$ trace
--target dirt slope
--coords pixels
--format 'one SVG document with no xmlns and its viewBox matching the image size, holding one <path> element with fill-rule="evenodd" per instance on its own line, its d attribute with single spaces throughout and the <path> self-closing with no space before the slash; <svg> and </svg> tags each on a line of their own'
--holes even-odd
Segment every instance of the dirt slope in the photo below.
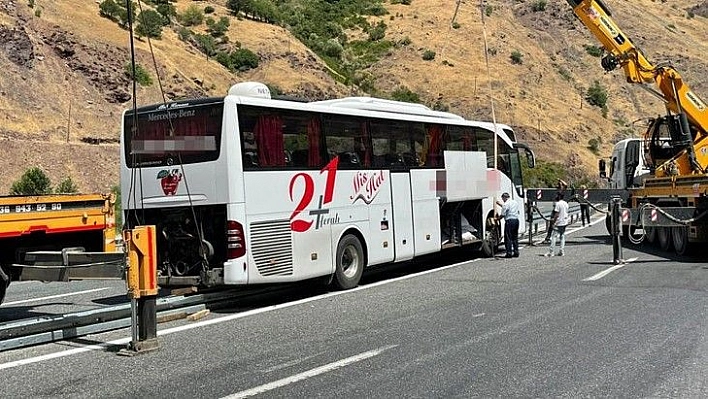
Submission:
<svg viewBox="0 0 708 399">
<path fill-rule="evenodd" d="M 601 137 L 605 155 L 610 151 L 612 141 L 632 133 L 639 134 L 643 126 L 632 121 L 663 112 L 662 103 L 642 90 L 626 84 L 620 71 L 606 75 L 599 65 L 599 59 L 588 54 L 582 46 L 598 44 L 574 17 L 566 1 L 548 1 L 545 11 L 532 12 L 533 1 L 487 0 L 494 9 L 483 25 L 478 1 L 461 1 L 452 27 L 456 1 L 413 0 L 411 5 L 385 4 L 390 14 L 380 18 L 388 25 L 387 39 L 410 38 L 411 45 L 395 48 L 368 71 L 375 77 L 375 87 L 384 94 L 404 85 L 419 94 L 429 105 L 437 101 L 449 106 L 451 111 L 475 119 L 492 120 L 492 103 L 497 121 L 512 125 L 543 159 L 557 161 L 592 173 L 597 157 L 586 148 L 589 138 Z M 129 59 L 128 32 L 98 14 L 98 2 L 36 0 L 34 9 L 22 0 L 3 0 L 0 4 L 0 148 L 0 193 L 5 193 L 27 167 L 37 165 L 45 169 L 54 182 L 71 175 L 83 191 L 104 191 L 118 182 L 118 139 L 121 112 L 132 105 L 131 84 L 123 70 Z M 180 40 L 172 29 L 164 29 L 162 40 L 151 41 L 162 86 L 168 99 L 190 96 L 223 95 L 234 82 L 256 80 L 275 85 L 291 95 L 319 99 L 363 93 L 335 82 L 323 62 L 282 27 L 232 17 L 228 33 L 230 42 L 240 42 L 262 58 L 258 69 L 234 74 Z M 619 25 L 643 50 L 651 61 L 671 60 L 697 94 L 708 99 L 706 25 L 706 1 L 607 0 Z M 609 90 L 608 117 L 582 99 L 586 90 L 596 79 Z M 136 101 L 140 105 L 162 100 L 158 84 L 138 89 Z M 147 41 L 136 41 L 137 61 L 155 74 Z M 200 1 L 216 8 L 215 17 L 228 16 L 224 0 Z M 512 64 L 510 54 L 515 51 L 522 53 L 522 64 Z M 425 49 L 437 52 L 434 61 L 422 60 Z M 484 33 L 489 47 L 489 65 L 485 64 Z M 175 3 L 180 10 L 194 2 L 181 0 Z"/>
</svg>

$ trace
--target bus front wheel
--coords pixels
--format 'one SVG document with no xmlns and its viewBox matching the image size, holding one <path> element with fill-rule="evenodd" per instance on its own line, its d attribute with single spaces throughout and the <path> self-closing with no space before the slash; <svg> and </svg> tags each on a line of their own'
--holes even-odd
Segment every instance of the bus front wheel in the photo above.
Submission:
<svg viewBox="0 0 708 399">
<path fill-rule="evenodd" d="M 490 258 L 494 256 L 501 242 L 501 227 L 499 222 L 494 217 L 491 212 L 486 221 L 486 233 L 484 238 L 481 244 L 480 251 L 483 257 Z"/>
<path fill-rule="evenodd" d="M 359 284 L 365 265 L 365 258 L 363 249 L 360 240 L 355 236 L 350 234 L 344 236 L 340 241 L 337 247 L 334 283 L 336 287 L 343 290 L 355 287 Z"/>
</svg>

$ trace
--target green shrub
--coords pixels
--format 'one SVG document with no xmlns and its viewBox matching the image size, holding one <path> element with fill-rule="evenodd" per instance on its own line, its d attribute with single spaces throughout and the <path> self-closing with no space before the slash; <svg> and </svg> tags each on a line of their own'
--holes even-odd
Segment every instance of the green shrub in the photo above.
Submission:
<svg viewBox="0 0 708 399">
<path fill-rule="evenodd" d="M 70 177 L 67 177 L 59 183 L 55 189 L 55 193 L 60 194 L 66 194 L 77 193 L 79 192 L 78 187 Z"/>
<path fill-rule="evenodd" d="M 452 28 L 454 29 L 458 29 L 462 26 L 457 22 L 453 22 L 452 24 Z"/>
<path fill-rule="evenodd" d="M 570 72 L 562 66 L 559 66 L 558 68 L 558 72 L 564 80 L 569 81 L 569 82 L 572 81 L 572 76 Z"/>
<path fill-rule="evenodd" d="M 593 138 L 588 141 L 588 149 L 590 149 L 595 155 L 599 155 L 600 146 L 600 142 L 597 138 Z"/>
<path fill-rule="evenodd" d="M 161 38 L 162 28 L 165 23 L 165 17 L 156 11 L 147 9 L 139 14 L 137 24 L 135 31 L 137 35 L 152 38 L 159 39 Z"/>
<path fill-rule="evenodd" d="M 407 46 L 411 44 L 412 42 L 411 38 L 407 36 L 403 38 L 398 42 L 398 45 L 403 46 Z"/>
<path fill-rule="evenodd" d="M 559 178 L 568 181 L 567 174 L 567 168 L 560 163 L 537 160 L 535 167 L 532 169 L 528 168 L 526 162 L 522 162 L 522 173 L 523 185 L 526 187 L 536 187 L 540 188 L 545 187 L 555 187 Z"/>
<path fill-rule="evenodd" d="M 123 220 L 121 197 L 121 192 L 120 185 L 115 185 L 111 187 L 111 191 L 115 196 L 116 205 L 115 206 L 115 223 L 117 231 L 122 229 Z"/>
<path fill-rule="evenodd" d="M 173 17 L 177 15 L 176 7 L 168 2 L 157 5 L 156 10 L 159 13 L 165 18 L 163 24 L 166 25 L 170 23 Z"/>
<path fill-rule="evenodd" d="M 488 18 L 489 17 L 492 15 L 493 10 L 493 6 L 489 4 L 485 6 L 485 14 Z"/>
<path fill-rule="evenodd" d="M 41 9 L 36 9 L 34 13 L 35 17 L 40 18 L 41 16 Z"/>
<path fill-rule="evenodd" d="M 37 167 L 31 167 L 24 172 L 20 179 L 14 182 L 11 187 L 10 192 L 11 195 L 37 195 L 50 194 L 52 191 L 51 186 L 51 182 L 43 170 Z"/>
<path fill-rule="evenodd" d="M 391 94 L 391 98 L 392 100 L 408 102 L 413 103 L 420 103 L 420 96 L 406 87 L 402 86 L 395 90 Z"/>
<path fill-rule="evenodd" d="M 533 3 L 532 7 L 532 11 L 536 12 L 540 12 L 545 10 L 547 5 L 547 1 L 545 0 L 537 0 Z"/>
<path fill-rule="evenodd" d="M 136 1 L 131 1 L 131 15 L 129 19 L 127 7 L 123 5 L 124 1 L 120 0 L 120 4 L 121 8 L 118 14 L 118 22 L 121 27 L 127 28 L 130 20 L 135 21 L 137 13 L 138 7 Z"/>
<path fill-rule="evenodd" d="M 34 8 L 35 4 L 35 0 L 29 0 L 28 3 L 28 7 L 30 8 Z"/>
<path fill-rule="evenodd" d="M 197 43 L 200 50 L 208 57 L 213 57 L 216 53 L 217 45 L 216 41 L 213 36 L 209 35 L 195 34 L 194 39 Z"/>
<path fill-rule="evenodd" d="M 322 49 L 323 53 L 332 58 L 339 59 L 344 51 L 343 47 L 338 40 L 334 39 L 330 39 L 322 45 L 323 47 Z"/>
<path fill-rule="evenodd" d="M 106 18 L 116 21 L 120 18 L 120 12 L 125 9 L 120 6 L 113 0 L 105 0 L 99 4 L 99 15 Z"/>
<path fill-rule="evenodd" d="M 383 21 L 379 21 L 376 25 L 369 30 L 369 40 L 372 41 L 377 41 L 382 40 L 385 36 L 385 34 L 387 26 Z"/>
<path fill-rule="evenodd" d="M 215 12 L 215 11 L 214 7 L 210 6 L 206 6 L 204 9 L 204 14 L 211 14 Z"/>
<path fill-rule="evenodd" d="M 592 86 L 588 89 L 585 97 L 589 104 L 605 109 L 607 105 L 608 94 L 605 88 L 601 85 L 599 81 L 595 80 Z M 606 117 L 606 110 L 604 114 Z"/>
<path fill-rule="evenodd" d="M 188 28 L 183 27 L 179 27 L 177 30 L 178 38 L 183 41 L 186 41 L 191 37 L 192 33 Z"/>
<path fill-rule="evenodd" d="M 217 61 L 232 71 L 245 71 L 251 69 L 257 68 L 259 64 L 259 59 L 257 55 L 250 50 L 243 48 L 239 48 L 231 53 L 218 52 L 215 57 Z"/>
<path fill-rule="evenodd" d="M 199 6 L 192 4 L 182 13 L 179 17 L 180 22 L 186 26 L 197 26 L 203 23 L 204 17 L 204 12 Z"/>
<path fill-rule="evenodd" d="M 584 47 L 587 53 L 595 57 L 601 57 L 603 53 L 603 48 L 593 45 L 585 45 Z"/>
<path fill-rule="evenodd" d="M 144 86 L 148 86 L 152 84 L 152 79 L 149 73 L 141 65 L 137 64 L 135 66 L 135 76 L 133 76 L 133 71 L 132 66 L 130 62 L 125 64 L 125 74 L 130 78 L 135 80 L 139 85 Z"/>
<path fill-rule="evenodd" d="M 229 24 L 230 26 L 230 21 L 228 17 L 221 17 L 217 23 L 213 18 L 210 17 L 206 19 L 206 23 L 208 30 L 212 36 L 216 37 L 220 37 L 224 35 L 228 30 Z"/>
<path fill-rule="evenodd" d="M 431 50 L 425 50 L 422 56 L 422 59 L 427 61 L 434 60 L 436 56 L 436 52 Z"/>
<path fill-rule="evenodd" d="M 523 64 L 523 54 L 517 50 L 513 50 L 510 56 L 510 57 L 512 64 L 516 64 L 519 65 Z"/>
</svg>

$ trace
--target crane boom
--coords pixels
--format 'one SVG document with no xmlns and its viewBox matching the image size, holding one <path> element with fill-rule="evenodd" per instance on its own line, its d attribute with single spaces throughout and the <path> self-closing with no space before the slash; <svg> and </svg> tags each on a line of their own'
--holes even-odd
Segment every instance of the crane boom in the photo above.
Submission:
<svg viewBox="0 0 708 399">
<path fill-rule="evenodd" d="M 657 177 L 669 175 L 684 175 L 708 172 L 708 110 L 705 103 L 696 94 L 692 92 L 679 73 L 670 63 L 653 64 L 644 55 L 619 28 L 612 18 L 609 8 L 600 0 L 567 0 L 572 7 L 575 14 L 601 43 L 607 53 L 602 60 L 602 67 L 608 72 L 621 67 L 629 83 L 641 84 L 663 100 L 668 114 L 674 113 L 674 117 L 667 117 L 669 128 L 674 130 L 672 144 L 677 150 L 667 159 L 656 159 L 652 160 L 656 167 L 655 173 Z M 651 140 L 653 134 L 649 131 L 647 140 Z"/>
</svg>

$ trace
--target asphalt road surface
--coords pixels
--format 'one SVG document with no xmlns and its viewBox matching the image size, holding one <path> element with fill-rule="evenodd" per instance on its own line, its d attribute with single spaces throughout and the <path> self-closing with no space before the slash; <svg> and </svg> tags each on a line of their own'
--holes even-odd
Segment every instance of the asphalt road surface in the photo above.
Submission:
<svg viewBox="0 0 708 399">
<path fill-rule="evenodd" d="M 368 273 L 362 286 L 346 292 L 307 291 L 309 286 L 295 293 L 216 312 L 197 322 L 179 321 L 160 326 L 160 350 L 129 358 L 115 355 L 130 339 L 127 329 L 77 340 L 0 353 L 0 398 L 56 397 L 179 398 L 265 397 L 270 398 L 342 398 L 569 397 L 708 397 L 708 267 L 705 253 L 683 258 L 670 257 L 648 247 L 622 249 L 627 263 L 616 267 L 603 222 L 582 230 L 571 229 L 564 257 L 542 257 L 547 247 L 523 247 L 520 258 L 460 260 L 464 254 L 456 253 L 443 261 L 437 258 Z"/>
</svg>

